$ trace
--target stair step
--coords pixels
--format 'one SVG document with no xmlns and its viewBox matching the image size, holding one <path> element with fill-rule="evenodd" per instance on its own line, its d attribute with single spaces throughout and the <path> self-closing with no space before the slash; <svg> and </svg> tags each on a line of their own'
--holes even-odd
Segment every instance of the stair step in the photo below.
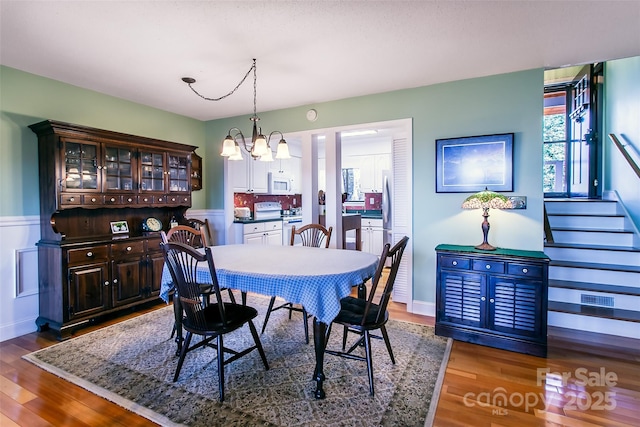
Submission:
<svg viewBox="0 0 640 427">
<path fill-rule="evenodd" d="M 615 334 L 615 336 L 627 339 L 631 339 L 640 340 L 640 327 L 638 327 L 638 322 L 602 317 L 598 317 L 582 313 L 578 313 L 567 311 L 548 311 L 547 317 L 548 319 L 548 326 L 551 328 L 564 328 L 574 330 L 580 334 L 587 332 L 601 334 Z"/>
<path fill-rule="evenodd" d="M 611 264 L 593 263 L 585 262 L 563 261 L 554 261 L 552 260 L 549 265 L 551 266 L 566 267 L 585 269 L 590 269 L 610 271 L 631 272 L 636 273 L 640 273 L 640 265 L 623 265 Z"/>
<path fill-rule="evenodd" d="M 580 282 L 561 280 L 552 280 L 554 279 L 548 281 L 548 286 L 554 288 L 571 289 L 589 292 L 596 292 L 625 295 L 640 296 L 640 287 L 614 285 L 584 282 Z"/>
<path fill-rule="evenodd" d="M 554 242 L 561 243 L 590 244 L 589 245 L 633 246 L 634 242 L 634 232 L 626 230 L 595 230 L 564 228 L 557 228 L 552 230 Z"/>
<path fill-rule="evenodd" d="M 640 322 L 640 311 L 635 311 L 612 308 L 600 307 L 585 305 L 552 301 L 548 301 L 548 311 L 582 315 L 587 316 L 604 318 L 632 322 Z"/>
<path fill-rule="evenodd" d="M 549 223 L 552 229 L 560 228 L 583 229 L 615 230 L 624 229 L 626 225 L 626 217 L 623 215 L 619 215 L 615 214 L 609 215 L 579 214 L 569 214 L 557 213 L 548 215 Z"/>
<path fill-rule="evenodd" d="M 603 264 L 597 263 L 568 261 L 552 260 L 549 265 L 549 274 L 548 276 L 550 280 L 560 280 L 582 282 L 586 282 L 625 286 L 637 286 L 640 281 L 640 266 L 634 265 Z"/>
<path fill-rule="evenodd" d="M 578 199 L 544 199 L 545 207 L 548 214 L 549 215 L 560 213 L 568 214 L 566 213 L 610 215 L 619 213 L 619 209 L 616 200 L 610 200 Z"/>
<path fill-rule="evenodd" d="M 640 265 L 640 249 L 626 246 L 604 245 L 595 245 L 555 242 L 557 243 L 545 243 L 544 248 L 544 252 L 551 260 L 560 261 L 589 262 L 596 261 L 600 263 L 608 263 L 626 265 Z"/>
</svg>

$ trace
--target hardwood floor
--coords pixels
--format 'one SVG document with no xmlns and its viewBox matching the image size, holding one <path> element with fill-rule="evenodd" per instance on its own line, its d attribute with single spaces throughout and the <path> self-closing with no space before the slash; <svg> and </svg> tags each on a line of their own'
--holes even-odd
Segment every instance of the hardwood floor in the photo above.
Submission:
<svg viewBox="0 0 640 427">
<path fill-rule="evenodd" d="M 546 359 L 460 342 L 454 342 L 446 372 L 435 419 L 435 426 L 635 426 L 640 425 L 640 343 L 636 340 L 612 339 L 606 336 L 551 330 L 549 355 Z M 0 343 L 0 426 L 145 426 L 154 424 L 145 419 L 36 367 L 20 358 L 24 354 L 55 344 L 57 340 L 48 333 L 33 333 Z M 434 318 L 407 313 L 403 304 L 391 303 L 389 310 L 392 318 L 433 326 Z M 77 334 L 83 334 L 99 328 L 165 306 L 158 304 L 116 319 L 107 320 L 82 329 Z M 545 376 L 537 372 L 548 369 L 550 373 Z M 580 385 L 584 378 L 588 384 Z"/>
</svg>

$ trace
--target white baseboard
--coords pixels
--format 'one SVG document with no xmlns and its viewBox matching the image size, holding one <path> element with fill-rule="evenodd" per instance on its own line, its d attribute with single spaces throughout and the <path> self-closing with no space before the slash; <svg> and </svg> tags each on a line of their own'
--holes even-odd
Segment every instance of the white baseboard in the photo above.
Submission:
<svg viewBox="0 0 640 427">
<path fill-rule="evenodd" d="M 37 330 L 36 321 L 36 317 L 29 319 L 23 319 L 17 322 L 0 325 L 0 342 L 20 336 L 34 332 Z"/>
<path fill-rule="evenodd" d="M 416 301 L 414 300 L 412 304 L 412 313 L 417 314 L 433 317 L 435 317 L 436 313 L 436 305 L 435 303 L 420 301 Z"/>
</svg>

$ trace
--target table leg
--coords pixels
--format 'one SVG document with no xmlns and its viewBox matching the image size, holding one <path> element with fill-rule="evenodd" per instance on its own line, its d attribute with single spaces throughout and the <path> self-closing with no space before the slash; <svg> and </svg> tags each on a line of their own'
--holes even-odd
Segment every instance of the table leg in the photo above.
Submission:
<svg viewBox="0 0 640 427">
<path fill-rule="evenodd" d="M 326 334 L 327 330 L 327 324 L 320 321 L 314 316 L 313 326 L 314 330 L 314 344 L 316 356 L 316 364 L 314 374 L 314 378 L 316 382 L 316 386 L 315 395 L 316 399 L 325 399 L 325 393 L 323 389 L 323 382 L 325 378 L 323 370 L 324 353 L 326 348 L 327 340 Z"/>
<path fill-rule="evenodd" d="M 361 251 L 362 249 L 361 227 L 357 227 L 356 230 L 356 250 Z"/>
</svg>

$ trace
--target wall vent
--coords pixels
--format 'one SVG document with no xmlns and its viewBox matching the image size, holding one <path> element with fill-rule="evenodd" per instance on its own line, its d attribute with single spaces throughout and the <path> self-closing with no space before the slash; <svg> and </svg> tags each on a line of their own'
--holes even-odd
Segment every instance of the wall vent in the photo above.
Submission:
<svg viewBox="0 0 640 427">
<path fill-rule="evenodd" d="M 609 296 L 604 296 L 585 294 L 581 294 L 581 304 L 596 306 L 605 307 L 614 307 L 614 298 Z"/>
</svg>

